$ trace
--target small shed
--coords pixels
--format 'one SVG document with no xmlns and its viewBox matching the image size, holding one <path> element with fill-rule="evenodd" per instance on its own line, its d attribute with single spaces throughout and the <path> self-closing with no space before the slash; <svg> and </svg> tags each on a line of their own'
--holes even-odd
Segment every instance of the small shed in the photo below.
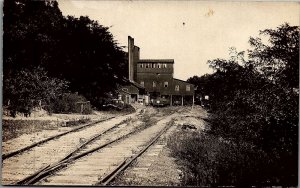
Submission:
<svg viewBox="0 0 300 188">
<path fill-rule="evenodd" d="M 76 102 L 75 105 L 75 113 L 87 114 L 91 113 L 92 110 L 91 107 L 90 101 L 86 101 L 84 102 Z"/>
</svg>

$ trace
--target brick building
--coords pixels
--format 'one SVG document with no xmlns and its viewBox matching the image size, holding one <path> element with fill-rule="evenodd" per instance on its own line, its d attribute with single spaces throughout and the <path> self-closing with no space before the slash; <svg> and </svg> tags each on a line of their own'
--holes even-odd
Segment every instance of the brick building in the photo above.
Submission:
<svg viewBox="0 0 300 188">
<path fill-rule="evenodd" d="M 135 95 L 131 95 L 131 101 L 142 99 L 146 102 L 159 97 L 167 99 L 171 105 L 176 104 L 186 105 L 187 104 L 193 104 L 194 100 L 194 85 L 190 84 L 185 81 L 173 78 L 174 70 L 174 59 L 140 59 L 140 48 L 134 45 L 134 39 L 129 36 L 128 39 L 128 49 L 129 71 L 129 81 L 137 85 L 144 88 L 147 94 L 145 95 L 139 95 L 136 90 Z M 129 87 L 132 87 L 132 85 L 124 87 L 123 90 L 128 90 L 129 92 Z"/>
</svg>

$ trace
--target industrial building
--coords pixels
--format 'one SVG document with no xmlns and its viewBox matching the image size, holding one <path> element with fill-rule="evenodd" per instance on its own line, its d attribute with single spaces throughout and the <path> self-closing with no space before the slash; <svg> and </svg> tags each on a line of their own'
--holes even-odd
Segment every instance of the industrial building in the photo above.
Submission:
<svg viewBox="0 0 300 188">
<path fill-rule="evenodd" d="M 121 88 L 120 97 L 123 101 L 127 103 L 134 102 L 142 102 L 147 105 L 152 100 L 158 98 L 163 98 L 168 100 L 170 105 L 182 105 L 193 104 L 194 100 L 194 85 L 182 80 L 177 79 L 173 78 L 174 70 L 174 59 L 140 59 L 140 48 L 134 45 L 134 39 L 128 35 L 128 53 L 129 75 L 128 77 L 130 84 Z"/>
</svg>

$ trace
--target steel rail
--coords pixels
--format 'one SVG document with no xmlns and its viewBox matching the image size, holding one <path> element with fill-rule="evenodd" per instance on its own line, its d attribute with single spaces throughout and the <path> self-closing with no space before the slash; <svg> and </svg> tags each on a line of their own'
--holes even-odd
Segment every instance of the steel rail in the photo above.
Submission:
<svg viewBox="0 0 300 188">
<path fill-rule="evenodd" d="M 98 183 L 95 185 L 100 185 L 105 186 L 109 184 L 111 182 L 122 172 L 130 166 L 130 164 L 143 154 L 143 153 L 147 151 L 149 147 L 151 147 L 160 137 L 163 134 L 171 127 L 173 123 L 170 123 L 153 138 L 140 152 L 135 155 L 131 157 L 126 159 L 119 164 L 113 171 L 108 174 Z"/>
<path fill-rule="evenodd" d="M 15 151 L 5 154 L 2 155 L 2 161 L 9 158 L 22 153 L 30 149 L 45 143 L 54 139 L 56 139 L 70 133 L 78 131 L 84 128 L 86 128 L 93 125 L 115 118 L 115 116 L 101 120 L 96 121 L 91 123 L 85 124 L 81 126 L 71 130 L 64 132 L 60 134 L 55 135 L 48 138 L 32 144 L 30 145 Z"/>
<path fill-rule="evenodd" d="M 87 145 L 91 143 L 97 139 L 98 139 L 105 134 L 106 134 L 116 128 L 123 124 L 124 123 L 118 123 L 120 124 L 116 124 L 112 127 L 96 135 L 89 139 L 74 150 L 67 154 L 67 155 L 57 162 L 52 164 L 53 165 L 49 165 L 44 168 L 40 170 L 39 170 L 33 174 L 21 180 L 16 183 L 18 185 L 22 185 L 32 181 L 34 179 L 36 179 L 36 177 L 40 177 L 40 175 L 44 172 L 49 170 L 57 166 L 58 165 L 62 164 L 68 161 L 68 159 L 71 159 L 73 155 L 82 149 Z"/>
<path fill-rule="evenodd" d="M 15 183 L 10 185 L 32 185 L 42 179 L 50 175 L 55 171 L 57 171 L 63 168 L 67 167 L 67 165 L 74 161 L 87 155 L 94 152 L 106 147 L 114 143 L 126 138 L 143 130 L 148 127 L 139 128 L 141 129 L 136 129 L 133 131 L 118 138 L 101 145 L 92 149 L 77 155 L 73 155 L 85 146 L 99 138 L 102 135 L 106 132 L 106 133 L 111 130 L 117 127 L 115 126 L 103 132 L 98 135 L 95 136 L 86 142 L 82 144 L 79 148 L 73 151 L 67 155 L 61 160 L 51 165 L 48 165 L 48 167 L 41 170 Z M 162 117 L 160 120 L 163 119 Z M 120 123 L 118 126 L 121 125 Z"/>
</svg>

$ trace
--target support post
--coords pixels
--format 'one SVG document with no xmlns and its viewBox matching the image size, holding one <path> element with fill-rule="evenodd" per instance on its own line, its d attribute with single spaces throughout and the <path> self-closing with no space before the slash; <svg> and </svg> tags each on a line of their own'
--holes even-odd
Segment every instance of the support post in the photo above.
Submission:
<svg viewBox="0 0 300 188">
<path fill-rule="evenodd" d="M 183 105 L 183 94 L 182 96 L 182 107 Z"/>
<path fill-rule="evenodd" d="M 170 95 L 170 106 L 172 106 L 172 95 Z"/>
<path fill-rule="evenodd" d="M 82 114 L 83 113 L 83 109 L 84 105 L 82 102 L 81 107 L 80 113 Z"/>
<path fill-rule="evenodd" d="M 192 110 L 194 106 L 194 96 L 193 94 L 192 105 Z"/>
</svg>

